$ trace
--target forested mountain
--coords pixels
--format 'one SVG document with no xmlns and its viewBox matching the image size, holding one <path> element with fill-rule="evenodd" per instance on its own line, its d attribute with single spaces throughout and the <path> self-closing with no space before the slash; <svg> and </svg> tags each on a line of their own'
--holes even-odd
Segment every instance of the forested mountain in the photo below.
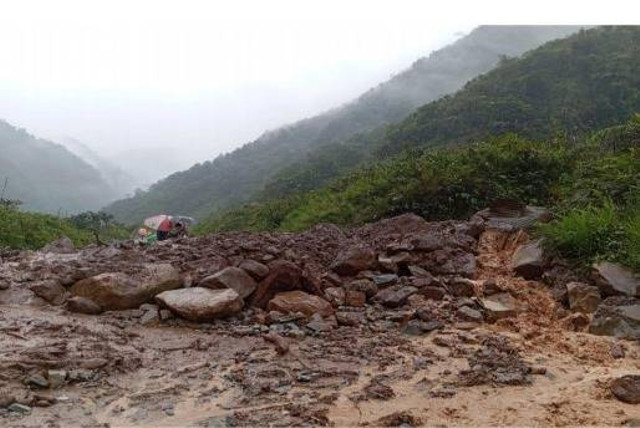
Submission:
<svg viewBox="0 0 640 428">
<path fill-rule="evenodd" d="M 522 58 L 503 61 L 500 67 L 468 83 L 463 90 L 422 107 L 403 121 L 387 129 L 383 151 L 394 154 L 410 147 L 457 143 L 480 140 L 489 136 L 513 132 L 535 139 L 561 135 L 577 137 L 587 131 L 621 122 L 640 109 L 640 75 L 637 68 L 640 63 L 640 26 L 618 26 L 584 30 L 566 39 L 553 41 L 527 54 Z"/>
<path fill-rule="evenodd" d="M 564 184 L 570 189 L 573 178 L 567 175 L 571 168 L 575 168 L 576 177 L 601 159 L 597 150 L 591 155 L 592 146 L 578 146 L 588 134 L 605 127 L 624 122 L 640 110 L 640 75 L 636 72 L 640 59 L 640 27 L 610 27 L 587 30 L 562 40 L 553 41 L 527 54 L 523 58 L 504 61 L 494 70 L 470 82 L 460 92 L 422 107 L 407 118 L 377 136 L 379 162 L 346 175 L 316 190 L 258 204 L 248 205 L 212 221 L 202 230 L 253 229 L 301 229 L 320 222 L 347 224 L 368 221 L 403 212 L 415 212 L 432 219 L 466 215 L 484 206 L 494 197 L 512 197 L 529 202 L 550 204 L 554 199 L 554 186 Z M 638 161 L 636 148 L 617 168 L 618 158 L 601 167 L 610 175 L 605 182 L 618 184 L 627 167 Z M 480 149 L 449 149 L 514 133 L 529 140 L 524 141 L 508 136 Z M 592 179 L 581 191 L 599 186 L 597 179 Z M 600 193 L 614 199 L 620 196 L 610 189 Z M 423 152 L 419 149 L 435 147 L 440 150 Z M 534 147 L 539 140 L 544 140 L 539 150 Z M 633 131 L 624 140 L 633 141 Z M 581 158 L 583 163 L 573 164 L 572 160 Z"/>
<path fill-rule="evenodd" d="M 258 198 L 264 193 L 266 183 L 287 168 L 312 157 L 334 150 L 333 145 L 342 142 L 339 147 L 354 147 L 360 157 L 365 150 L 360 149 L 372 144 L 368 132 L 404 118 L 417 107 L 459 89 L 470 79 L 493 68 L 503 57 L 518 55 L 549 40 L 576 32 L 578 27 L 518 26 L 485 26 L 480 27 L 451 45 L 415 62 L 409 69 L 364 94 L 353 102 L 315 117 L 266 133 L 254 142 L 212 161 L 199 164 L 186 171 L 174 174 L 152 186 L 148 191 L 110 205 L 106 210 L 122 221 L 134 222 L 157 212 L 172 212 L 201 216 Z M 347 165 L 340 166 L 334 171 L 325 171 L 326 179 L 359 161 L 359 157 L 341 156 L 335 158 L 347 161 Z"/>
<path fill-rule="evenodd" d="M 0 120 L 0 187 L 4 187 L 5 181 L 7 185 L 3 195 L 4 199 L 17 199 L 22 201 L 25 209 L 37 211 L 72 213 L 84 210 L 95 209 L 114 198 L 113 192 L 98 171 L 62 146 L 46 140 L 36 138 L 25 131 L 14 127 L 5 121 Z"/>
</svg>

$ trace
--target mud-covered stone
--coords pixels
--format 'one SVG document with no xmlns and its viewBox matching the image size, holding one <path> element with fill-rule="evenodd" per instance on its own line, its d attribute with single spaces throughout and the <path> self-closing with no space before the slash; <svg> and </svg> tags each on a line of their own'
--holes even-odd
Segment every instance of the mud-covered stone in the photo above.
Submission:
<svg viewBox="0 0 640 428">
<path fill-rule="evenodd" d="M 344 276 L 354 276 L 362 271 L 375 269 L 377 265 L 376 253 L 370 247 L 363 245 L 359 245 L 350 247 L 340 252 L 332 264 L 331 269 L 337 273 Z"/>
<path fill-rule="evenodd" d="M 96 303 L 104 310 L 116 310 L 133 309 L 150 300 L 156 295 L 164 291 L 181 287 L 181 280 L 179 272 L 169 264 L 146 264 L 141 266 L 135 276 L 119 272 L 105 273 L 79 281 L 72 286 L 71 291 L 72 295 L 88 298 Z"/>
<path fill-rule="evenodd" d="M 256 290 L 249 301 L 250 305 L 265 309 L 269 301 L 278 293 L 288 291 L 304 289 L 305 285 L 302 270 L 292 262 L 279 260 L 273 262 L 269 265 L 270 271 L 269 275 L 260 282 Z"/>
<path fill-rule="evenodd" d="M 215 289 L 232 289 L 238 293 L 243 299 L 249 297 L 256 289 L 258 284 L 256 282 L 245 270 L 237 267 L 228 267 L 213 275 L 206 277 L 197 284 L 200 287 Z"/>
<path fill-rule="evenodd" d="M 273 299 L 269 301 L 267 308 L 270 311 L 278 311 L 284 313 L 295 313 L 300 312 L 309 317 L 315 314 L 319 314 L 323 316 L 328 316 L 333 314 L 334 310 L 330 303 L 321 297 L 309 294 L 298 290 L 277 294 Z"/>
<path fill-rule="evenodd" d="M 235 290 L 229 289 L 212 289 L 201 287 L 191 287 L 193 288 L 171 290 L 160 293 L 155 298 L 160 305 L 167 308 L 177 315 L 186 319 L 197 322 L 202 321 L 208 321 L 233 315 L 241 311 L 244 303 L 241 297 Z"/>
<path fill-rule="evenodd" d="M 614 396 L 621 401 L 631 404 L 640 404 L 640 375 L 626 375 L 613 380 L 611 384 L 611 390 Z"/>
<path fill-rule="evenodd" d="M 576 311 L 587 313 L 595 312 L 601 300 L 598 287 L 578 282 L 571 282 L 566 285 L 567 291 L 567 295 L 570 309 Z"/>
<path fill-rule="evenodd" d="M 483 307 L 486 318 L 490 321 L 496 321 L 500 319 L 516 316 L 517 312 L 517 303 L 515 298 L 510 293 L 499 293 L 483 299 L 482 298 L 481 303 Z"/>
<path fill-rule="evenodd" d="M 244 270 L 256 280 L 259 281 L 266 277 L 269 273 L 269 267 L 255 260 L 247 259 L 242 261 L 238 267 Z"/>
<path fill-rule="evenodd" d="M 91 299 L 79 296 L 74 296 L 67 299 L 66 304 L 66 309 L 71 312 L 86 314 L 91 315 L 97 315 L 102 312 L 102 308 L 98 304 L 91 300 Z"/>
<path fill-rule="evenodd" d="M 29 287 L 33 293 L 54 305 L 62 305 L 66 300 L 68 294 L 66 289 L 62 285 L 58 279 L 49 279 L 31 283 Z"/>
</svg>

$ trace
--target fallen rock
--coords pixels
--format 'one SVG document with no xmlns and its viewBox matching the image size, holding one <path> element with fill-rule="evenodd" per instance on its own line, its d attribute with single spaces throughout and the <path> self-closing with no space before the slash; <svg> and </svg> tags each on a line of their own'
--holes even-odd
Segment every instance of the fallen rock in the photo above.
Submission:
<svg viewBox="0 0 640 428">
<path fill-rule="evenodd" d="M 452 295 L 458 297 L 470 297 L 475 296 L 476 292 L 474 282 L 466 278 L 460 277 L 455 277 L 448 282 L 448 287 Z"/>
<path fill-rule="evenodd" d="M 566 285 L 570 310 L 588 313 L 595 312 L 601 300 L 600 297 L 600 293 L 598 287 L 578 282 L 571 282 Z"/>
<path fill-rule="evenodd" d="M 376 255 L 372 248 L 363 245 L 359 246 L 354 246 L 342 251 L 339 253 L 330 268 L 337 273 L 344 276 L 354 276 L 362 271 L 376 269 Z"/>
<path fill-rule="evenodd" d="M 366 323 L 366 318 L 363 312 L 352 312 L 340 311 L 335 314 L 337 321 L 339 325 L 350 326 L 357 326 Z"/>
<path fill-rule="evenodd" d="M 590 333 L 598 335 L 612 336 L 620 338 L 633 339 L 640 339 L 640 300 L 628 297 L 616 296 L 618 297 L 610 297 L 601 302 L 593 316 L 589 329 Z"/>
<path fill-rule="evenodd" d="M 398 280 L 398 276 L 395 274 L 385 274 L 383 275 L 378 275 L 374 277 L 373 276 L 373 281 L 376 286 L 383 287 L 395 284 Z"/>
<path fill-rule="evenodd" d="M 61 238 L 46 245 L 41 249 L 41 252 L 46 253 L 69 254 L 75 252 L 75 247 L 73 241 L 69 238 L 63 235 Z"/>
<path fill-rule="evenodd" d="M 539 278 L 543 272 L 544 262 L 543 249 L 540 241 L 534 241 L 519 247 L 515 252 L 512 258 L 512 270 L 518 275 L 529 280 Z"/>
<path fill-rule="evenodd" d="M 343 306 L 345 304 L 345 300 L 346 294 L 344 289 L 340 287 L 327 287 L 324 292 L 326 300 L 327 300 L 335 307 Z"/>
<path fill-rule="evenodd" d="M 363 307 L 366 302 L 366 295 L 364 292 L 355 290 L 347 290 L 345 294 L 345 305 L 353 307 Z"/>
<path fill-rule="evenodd" d="M 267 308 L 270 311 L 278 311 L 284 313 L 293 313 L 300 312 L 309 317 L 317 313 L 323 316 L 328 316 L 334 313 L 333 308 L 329 302 L 318 296 L 312 295 L 302 291 L 296 290 L 277 294 L 273 299 L 269 301 Z"/>
<path fill-rule="evenodd" d="M 640 278 L 628 269 L 618 264 L 607 262 L 602 262 L 594 265 L 592 275 L 602 294 L 606 296 L 621 295 L 636 297 L 640 297 Z"/>
<path fill-rule="evenodd" d="M 640 375 L 628 375 L 615 379 L 611 384 L 611 390 L 614 396 L 621 401 L 631 404 L 640 404 Z"/>
<path fill-rule="evenodd" d="M 71 312 L 93 315 L 99 315 L 102 311 L 101 307 L 90 299 L 84 297 L 78 296 L 73 296 L 66 301 L 66 309 Z"/>
<path fill-rule="evenodd" d="M 11 412 L 22 414 L 26 414 L 31 413 L 31 407 L 23 404 L 17 403 L 13 403 L 6 409 Z"/>
<path fill-rule="evenodd" d="M 479 322 L 483 322 L 483 316 L 481 312 L 472 308 L 468 306 L 463 306 L 457 309 L 456 314 L 458 318 L 464 321 Z"/>
<path fill-rule="evenodd" d="M 378 288 L 373 281 L 366 279 L 360 279 L 349 282 L 345 287 L 345 290 L 349 291 L 350 290 L 356 291 L 360 291 L 364 293 L 368 299 L 374 297 L 378 292 Z"/>
<path fill-rule="evenodd" d="M 96 303 L 104 310 L 116 310 L 133 309 L 150 300 L 156 295 L 164 291 L 181 287 L 181 280 L 179 272 L 169 264 L 146 264 L 141 266 L 139 271 L 133 276 L 119 272 L 105 273 L 82 280 L 74 284 L 71 289 L 73 295 L 88 298 Z"/>
<path fill-rule="evenodd" d="M 442 300 L 446 294 L 446 290 L 440 287 L 434 286 L 426 286 L 419 289 L 419 293 L 427 299 L 438 300 Z"/>
<path fill-rule="evenodd" d="M 53 388 L 57 388 L 65 384 L 67 376 L 67 372 L 64 370 L 48 370 L 47 374 L 47 378 L 52 389 Z"/>
<path fill-rule="evenodd" d="M 167 308 L 176 314 L 186 319 L 197 322 L 202 321 L 208 321 L 233 315 L 241 311 L 244 303 L 241 297 L 235 290 L 229 289 L 212 289 L 200 287 L 193 287 L 191 288 L 165 291 L 155 296 L 156 301 L 162 306 Z"/>
<path fill-rule="evenodd" d="M 265 278 L 269 273 L 269 268 L 265 265 L 254 260 L 247 259 L 240 262 L 239 268 L 244 270 L 256 280 L 259 281 Z"/>
<path fill-rule="evenodd" d="M 516 316 L 517 301 L 510 293 L 499 293 L 483 299 L 481 301 L 487 320 L 496 321 L 500 319 Z"/>
<path fill-rule="evenodd" d="M 278 293 L 288 291 L 303 289 L 305 286 L 301 269 L 294 264 L 288 261 L 274 261 L 269 265 L 270 271 L 269 275 L 260 282 L 250 301 L 250 305 L 264 309 L 266 308 L 269 301 Z"/>
<path fill-rule="evenodd" d="M 232 289 L 238 293 L 243 299 L 248 297 L 257 289 L 257 283 L 245 270 L 235 267 L 228 267 L 212 275 L 207 277 L 200 281 L 198 285 L 200 287 L 215 289 Z"/>
<path fill-rule="evenodd" d="M 385 306 L 390 307 L 398 307 L 404 304 L 409 296 L 417 292 L 419 290 L 412 286 L 404 286 L 399 284 L 399 285 L 392 286 L 380 291 L 375 295 L 374 300 Z"/>
<path fill-rule="evenodd" d="M 283 355 L 289 352 L 289 348 L 290 349 L 288 340 L 278 334 L 274 332 L 267 333 L 263 336 L 264 340 L 274 344 L 276 351 L 278 355 Z"/>
<path fill-rule="evenodd" d="M 50 279 L 48 280 L 38 281 L 31 283 L 29 287 L 34 294 L 42 298 L 48 302 L 56 306 L 61 305 L 66 301 L 67 295 L 67 291 L 57 279 Z"/>
</svg>

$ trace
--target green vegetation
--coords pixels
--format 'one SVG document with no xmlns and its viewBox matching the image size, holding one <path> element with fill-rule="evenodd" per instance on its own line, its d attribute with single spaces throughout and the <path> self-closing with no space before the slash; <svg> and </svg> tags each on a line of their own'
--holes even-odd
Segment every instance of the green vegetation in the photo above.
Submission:
<svg viewBox="0 0 640 428">
<path fill-rule="evenodd" d="M 0 248 L 36 250 L 64 235 L 70 238 L 76 246 L 83 246 L 95 242 L 95 236 L 91 227 L 77 224 L 74 218 L 70 219 L 59 218 L 48 214 L 33 213 L 20 211 L 15 204 L 0 203 Z M 116 239 L 123 239 L 128 237 L 128 231 L 119 225 L 111 223 L 105 223 L 101 229 L 101 238 L 105 241 Z"/>
<path fill-rule="evenodd" d="M 484 208 L 495 198 L 510 198 L 534 204 L 552 207 L 557 219 L 539 230 L 552 251 L 585 263 L 604 258 L 615 260 L 640 268 L 640 147 L 640 116 L 626 124 L 603 130 L 581 144 L 559 140 L 548 142 L 532 142 L 510 135 L 486 142 L 453 149 L 429 149 L 408 151 L 387 160 L 353 172 L 317 190 L 259 204 L 253 204 L 231 211 L 202 223 L 196 231 L 202 233 L 232 230 L 273 231 L 298 231 L 319 223 L 328 222 L 344 225 L 359 224 L 406 212 L 414 212 L 430 220 L 465 218 Z"/>
<path fill-rule="evenodd" d="M 152 186 L 149 190 L 110 205 L 105 209 L 121 222 L 134 223 L 159 212 L 174 212 L 202 218 L 225 209 L 243 204 L 313 189 L 367 161 L 374 160 L 375 151 L 384 136 L 384 126 L 403 119 L 418 107 L 459 89 L 470 79 L 493 68 L 499 62 L 501 57 L 518 55 L 547 41 L 577 31 L 577 27 L 557 26 L 488 26 L 478 28 L 467 36 L 425 58 L 418 60 L 408 69 L 344 106 L 265 134 L 252 143 L 212 161 L 197 165 L 186 171 L 174 174 Z"/>
<path fill-rule="evenodd" d="M 576 161 L 576 166 L 573 172 L 562 185 L 562 199 L 556 207 L 557 220 L 540 228 L 541 235 L 545 237 L 549 249 L 565 257 L 587 262 L 603 259 L 618 261 L 640 270 L 640 115 L 636 117 L 624 125 L 612 127 L 596 133 L 587 145 L 589 154 Z"/>
</svg>

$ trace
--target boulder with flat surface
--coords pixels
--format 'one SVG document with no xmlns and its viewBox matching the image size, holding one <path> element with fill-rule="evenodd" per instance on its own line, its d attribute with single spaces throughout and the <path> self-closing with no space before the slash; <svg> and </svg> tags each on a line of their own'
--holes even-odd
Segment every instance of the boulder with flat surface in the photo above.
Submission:
<svg viewBox="0 0 640 428">
<path fill-rule="evenodd" d="M 512 270 L 518 275 L 526 279 L 533 279 L 538 278 L 542 275 L 544 266 L 544 260 L 543 249 L 540 241 L 534 241 L 521 246 L 514 252 L 512 259 Z"/>
<path fill-rule="evenodd" d="M 375 269 L 377 265 L 377 259 L 376 254 L 369 246 L 360 245 L 347 248 L 339 253 L 330 268 L 337 273 L 344 276 L 354 276 L 362 271 Z"/>
<path fill-rule="evenodd" d="M 181 287 L 180 273 L 169 264 L 146 264 L 141 266 L 135 274 L 126 274 L 122 272 L 115 272 L 105 273 L 76 282 L 71 288 L 71 293 L 75 296 L 85 297 L 93 301 L 104 310 L 118 310 L 133 309 L 150 300 L 156 295 L 164 291 Z"/>
<path fill-rule="evenodd" d="M 517 305 L 516 299 L 510 293 L 499 293 L 483 299 L 482 298 L 481 303 L 483 307 L 486 318 L 490 321 L 496 321 L 503 318 L 514 317 L 518 311 L 516 311 Z"/>
<path fill-rule="evenodd" d="M 257 282 L 244 270 L 237 267 L 228 267 L 212 275 L 206 277 L 197 284 L 200 287 L 215 289 L 224 289 L 226 288 L 235 290 L 243 299 L 251 295 L 257 289 Z"/>
<path fill-rule="evenodd" d="M 308 317 L 318 314 L 324 317 L 333 314 L 334 310 L 330 303 L 324 299 L 318 296 L 309 294 L 300 290 L 278 293 L 274 298 L 269 301 L 267 308 L 270 311 L 277 311 L 283 313 L 295 313 L 299 312 Z"/>
<path fill-rule="evenodd" d="M 624 266 L 615 263 L 607 262 L 593 264 L 592 276 L 603 295 L 608 296 L 620 295 L 636 297 L 640 297 L 640 277 Z"/>
<path fill-rule="evenodd" d="M 238 267 L 244 270 L 256 280 L 258 281 L 263 279 L 269 274 L 269 270 L 268 266 L 254 260 L 248 259 L 242 261 Z"/>
<path fill-rule="evenodd" d="M 380 291 L 375 295 L 374 300 L 378 302 L 384 306 L 391 307 L 398 307 L 402 305 L 407 301 L 408 297 L 417 292 L 419 290 L 412 286 L 405 286 L 399 284 L 384 289 Z"/>
<path fill-rule="evenodd" d="M 177 315 L 186 319 L 197 322 L 206 321 L 227 317 L 235 314 L 241 311 L 244 303 L 239 294 L 234 289 L 213 289 L 201 287 L 192 287 L 192 288 L 169 290 L 158 294 L 155 298 L 158 304 L 168 309 Z"/>
</svg>

